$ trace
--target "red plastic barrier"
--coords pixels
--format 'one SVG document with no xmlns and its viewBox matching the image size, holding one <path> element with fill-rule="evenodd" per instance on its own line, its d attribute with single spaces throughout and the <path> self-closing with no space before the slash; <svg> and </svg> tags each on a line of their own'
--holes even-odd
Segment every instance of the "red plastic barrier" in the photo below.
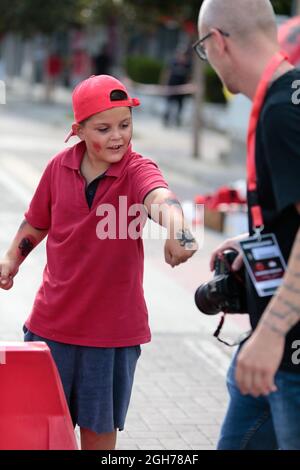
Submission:
<svg viewBox="0 0 300 470">
<path fill-rule="evenodd" d="M 10 343 L 0 342 L 0 450 L 74 450 L 78 449 L 71 419 L 59 375 L 48 346 L 43 342 Z"/>
<path fill-rule="evenodd" d="M 218 210 L 218 206 L 222 204 L 238 204 L 242 205 L 246 204 L 246 200 L 240 195 L 238 191 L 229 187 L 225 186 L 220 188 L 213 194 L 204 195 L 199 195 L 195 197 L 195 204 L 203 204 L 209 209 L 214 210 Z"/>
</svg>

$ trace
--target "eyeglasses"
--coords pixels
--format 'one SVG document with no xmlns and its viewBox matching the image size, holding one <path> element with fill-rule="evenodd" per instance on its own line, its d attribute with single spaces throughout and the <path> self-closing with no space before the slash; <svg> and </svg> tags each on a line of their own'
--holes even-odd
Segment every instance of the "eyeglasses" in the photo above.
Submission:
<svg viewBox="0 0 300 470">
<path fill-rule="evenodd" d="M 205 41 L 211 37 L 214 33 L 212 31 L 205 36 L 194 43 L 192 47 L 198 56 L 201 60 L 206 61 L 208 60 L 206 51 L 204 47 L 204 41 Z M 225 37 L 230 37 L 230 34 L 223 31 L 217 28 L 217 29 L 221 35 L 222 34 Z"/>
</svg>

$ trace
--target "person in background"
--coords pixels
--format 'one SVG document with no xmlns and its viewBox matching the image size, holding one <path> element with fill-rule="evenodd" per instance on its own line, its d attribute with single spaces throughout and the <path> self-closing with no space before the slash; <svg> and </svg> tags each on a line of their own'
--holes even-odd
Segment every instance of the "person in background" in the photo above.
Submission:
<svg viewBox="0 0 300 470">
<path fill-rule="evenodd" d="M 186 84 L 189 80 L 191 73 L 191 64 L 187 52 L 179 50 L 176 53 L 166 73 L 165 82 L 169 88 L 169 93 L 166 99 L 166 109 L 163 118 L 164 125 L 168 126 L 171 122 L 175 122 L 177 126 L 180 126 L 182 122 L 182 115 L 185 97 L 187 96 L 174 88 L 175 87 Z"/>
<path fill-rule="evenodd" d="M 46 61 L 45 68 L 46 68 L 45 72 L 46 86 L 46 101 L 50 103 L 53 99 L 53 95 L 62 73 L 63 65 L 62 60 L 59 54 L 54 52 L 49 55 Z"/>
<path fill-rule="evenodd" d="M 91 59 L 88 52 L 84 48 L 76 47 L 71 56 L 70 63 L 70 83 L 73 88 L 79 83 L 90 75 L 92 66 Z"/>
<path fill-rule="evenodd" d="M 93 57 L 93 66 L 95 75 L 109 75 L 112 64 L 112 60 L 111 55 L 109 51 L 109 46 L 108 44 L 104 44 L 101 49 L 99 53 Z"/>
</svg>

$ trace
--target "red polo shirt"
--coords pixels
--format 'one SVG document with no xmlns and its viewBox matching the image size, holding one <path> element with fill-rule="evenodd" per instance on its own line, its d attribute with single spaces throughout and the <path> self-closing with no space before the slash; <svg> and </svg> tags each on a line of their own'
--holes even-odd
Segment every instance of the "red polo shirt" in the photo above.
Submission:
<svg viewBox="0 0 300 470">
<path fill-rule="evenodd" d="M 120 162 L 111 165 L 99 185 L 91 208 L 88 207 L 85 192 L 85 181 L 80 172 L 80 166 L 86 147 L 83 141 L 74 146 L 61 152 L 50 161 L 41 179 L 25 216 L 31 226 L 42 229 L 49 229 L 47 243 L 47 263 L 44 270 L 42 283 L 37 293 L 31 314 L 26 323 L 27 328 L 40 336 L 60 342 L 81 345 L 103 347 L 125 347 L 149 342 L 151 338 L 148 322 L 148 315 L 143 292 L 143 267 L 144 255 L 142 238 L 132 239 L 118 236 L 119 225 L 129 224 L 132 219 L 126 212 L 119 210 L 119 196 L 126 196 L 128 208 L 134 204 L 142 204 L 147 194 L 158 187 L 169 187 L 155 163 L 138 155 L 129 148 Z M 115 207 L 117 239 L 100 239 L 97 227 L 105 214 L 98 209 L 101 204 L 109 204 Z"/>
</svg>

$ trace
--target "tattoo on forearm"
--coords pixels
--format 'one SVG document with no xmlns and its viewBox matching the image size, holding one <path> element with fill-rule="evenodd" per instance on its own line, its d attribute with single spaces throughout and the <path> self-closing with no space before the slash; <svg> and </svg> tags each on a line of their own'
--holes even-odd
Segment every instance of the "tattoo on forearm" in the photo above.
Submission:
<svg viewBox="0 0 300 470">
<path fill-rule="evenodd" d="M 27 221 L 24 219 L 21 224 L 18 230 L 19 231 L 20 231 L 27 225 Z"/>
<path fill-rule="evenodd" d="M 288 271 L 288 272 L 291 276 L 296 278 L 300 278 L 300 272 L 289 270 Z"/>
<path fill-rule="evenodd" d="M 273 308 L 270 312 L 271 315 L 279 319 L 284 320 L 287 318 L 288 314 L 276 311 Z"/>
<path fill-rule="evenodd" d="M 164 203 L 170 206 L 174 206 L 178 207 L 182 212 L 182 208 L 180 203 L 177 198 L 176 198 L 169 197 L 164 200 Z"/>
<path fill-rule="evenodd" d="M 280 337 L 285 338 L 286 335 L 285 332 L 278 328 L 268 321 L 264 319 L 263 322 L 263 324 L 267 326 L 270 330 L 279 335 Z"/>
<path fill-rule="evenodd" d="M 292 293 L 300 295 L 300 289 L 294 286 L 294 284 L 291 284 L 291 285 L 286 282 L 284 282 L 283 287 L 283 288 Z"/>
<path fill-rule="evenodd" d="M 270 313 L 270 315 L 284 322 L 284 324 L 288 331 L 295 325 L 295 321 L 294 316 L 292 318 L 292 312 L 282 313 L 277 312 L 273 310 L 271 310 Z"/>
<path fill-rule="evenodd" d="M 178 240 L 181 246 L 186 248 L 189 249 L 193 249 L 194 245 L 194 244 L 196 241 L 193 235 L 189 229 L 185 229 L 177 232 L 176 237 Z"/>
<path fill-rule="evenodd" d="M 35 245 L 32 239 L 28 238 L 23 238 L 20 243 L 18 247 L 21 253 L 22 257 L 26 257 L 34 248 Z"/>
<path fill-rule="evenodd" d="M 283 299 L 281 299 L 281 302 L 289 309 L 288 314 L 289 316 L 292 312 L 293 313 L 300 317 L 300 307 L 295 305 L 288 301 Z"/>
<path fill-rule="evenodd" d="M 282 312 L 283 311 L 274 310 L 274 308 L 271 308 L 269 312 L 271 317 L 273 317 L 282 322 L 283 322 L 285 330 L 288 331 L 298 323 L 300 319 L 300 307 L 295 305 L 289 301 L 285 299 L 279 294 L 278 299 L 280 302 L 287 310 Z"/>
<path fill-rule="evenodd" d="M 24 220 L 21 224 L 18 230 L 19 233 L 27 224 L 28 226 L 28 223 L 25 218 Z M 41 228 L 35 227 L 33 227 L 35 230 L 43 232 L 41 231 L 45 231 L 46 230 Z"/>
</svg>

